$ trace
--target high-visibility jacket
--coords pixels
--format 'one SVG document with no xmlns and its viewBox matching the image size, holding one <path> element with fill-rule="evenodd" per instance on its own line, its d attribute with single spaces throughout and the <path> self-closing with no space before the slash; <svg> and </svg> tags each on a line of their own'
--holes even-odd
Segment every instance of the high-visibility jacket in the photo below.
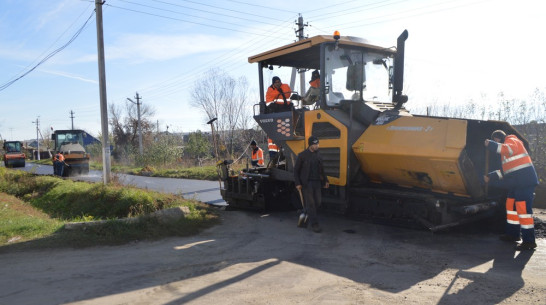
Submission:
<svg viewBox="0 0 546 305">
<path fill-rule="evenodd" d="M 62 155 L 64 154 L 58 153 L 54 155 L 53 160 L 54 161 L 59 161 L 63 162 L 65 159 L 66 158 Z"/>
<path fill-rule="evenodd" d="M 269 104 L 269 103 L 274 101 L 279 104 L 284 104 L 283 94 L 288 104 L 289 102 L 290 104 L 291 89 L 289 85 L 287 84 L 281 84 L 280 89 L 280 90 L 273 86 L 274 85 L 269 86 L 266 95 L 266 103 Z M 282 95 L 281 93 L 282 90 Z"/>
<path fill-rule="evenodd" d="M 319 88 L 320 86 L 320 78 L 318 78 L 314 80 L 309 82 L 310 86 L 315 88 Z"/>
<path fill-rule="evenodd" d="M 508 179 L 507 183 L 509 183 L 508 187 L 515 186 L 530 186 L 538 184 L 538 178 L 531 159 L 522 141 L 518 139 L 515 135 L 507 135 L 505 139 L 504 143 L 498 143 L 493 141 L 489 142 L 488 149 L 500 155 L 502 166 L 502 170 L 497 170 L 488 175 L 497 180 L 505 180 L 504 178 Z"/>
<path fill-rule="evenodd" d="M 268 148 L 269 152 L 277 152 L 279 151 L 278 147 L 273 141 L 273 140 L 268 138 Z"/>
<path fill-rule="evenodd" d="M 516 237 L 519 237 L 521 231 L 522 242 L 535 243 L 534 228 L 534 223 L 532 209 L 532 205 L 534 194 L 534 190 L 539 181 L 531 159 L 526 150 L 522 141 L 513 135 L 507 135 L 503 143 L 498 143 L 494 141 L 489 142 L 487 147 L 490 151 L 495 152 L 501 156 L 502 170 L 497 170 L 488 174 L 494 186 L 499 186 L 508 190 L 506 201 L 506 216 L 507 223 L 505 227 L 506 234 Z"/>
<path fill-rule="evenodd" d="M 258 147 L 252 151 L 251 161 L 253 166 L 264 166 L 264 162 L 263 151 L 261 148 Z"/>
<path fill-rule="evenodd" d="M 505 175 L 523 168 L 533 166 L 532 160 L 529 155 L 524 146 L 523 142 L 513 135 L 507 135 L 503 144 L 497 146 L 497 153 L 501 155 L 502 168 Z"/>
</svg>

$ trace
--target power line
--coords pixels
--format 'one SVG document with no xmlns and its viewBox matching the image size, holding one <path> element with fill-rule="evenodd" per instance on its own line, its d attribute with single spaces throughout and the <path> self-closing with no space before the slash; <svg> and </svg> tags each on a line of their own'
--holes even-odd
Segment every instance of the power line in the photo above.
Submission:
<svg viewBox="0 0 546 305">
<path fill-rule="evenodd" d="M 48 52 L 48 50 L 52 48 L 54 44 L 55 44 L 67 33 L 70 28 L 72 28 L 85 12 L 87 12 L 91 4 L 89 4 L 85 10 L 83 10 L 81 14 L 73 21 L 71 25 L 66 28 L 58 37 L 56 40 L 51 43 L 49 47 L 44 50 L 36 59 L 31 62 L 25 67 L 22 69 L 20 73 L 22 73 L 30 67 L 43 56 Z"/>
<path fill-rule="evenodd" d="M 332 7 L 336 7 L 347 4 L 347 3 L 356 2 L 361 2 L 361 0 L 350 0 L 352 1 L 347 1 L 342 3 L 338 3 L 330 5 L 324 7 L 318 8 L 311 10 L 307 10 L 306 13 L 309 13 L 321 10 L 327 9 Z"/>
<path fill-rule="evenodd" d="M 347 15 L 359 13 L 363 11 L 370 11 L 374 9 L 399 3 L 403 2 L 407 2 L 407 0 L 400 0 L 390 3 L 392 0 L 384 0 L 371 3 L 367 4 L 336 11 L 308 17 L 308 19 L 321 20 L 326 19 L 330 19 L 336 17 L 346 16 Z M 348 13 L 344 13 L 348 11 Z"/>
<path fill-rule="evenodd" d="M 7 82 L 7 83 L 0 85 L 0 91 L 2 91 L 7 88 L 20 79 L 24 77 L 34 70 L 39 66 L 44 63 L 55 55 L 60 52 L 73 42 L 81 33 L 87 24 L 94 14 L 94 10 L 89 17 L 82 26 L 71 38 L 67 43 L 50 53 L 34 66 L 26 72 L 12 80 Z"/>
<path fill-rule="evenodd" d="M 272 7 L 250 3 L 242 1 L 231 0 L 227 0 L 227 1 L 236 3 L 243 4 L 251 6 L 265 8 L 271 10 L 278 11 L 282 11 L 290 13 L 296 13 L 298 12 L 291 11 L 276 7 Z M 351 0 L 354 1 L 360 1 L 358 0 Z M 191 0 L 190 2 L 192 2 Z"/>
<path fill-rule="evenodd" d="M 156 98 L 160 96 L 167 96 L 179 91 L 189 86 L 186 81 L 207 70 L 214 66 L 217 66 L 231 59 L 240 54 L 240 50 L 250 51 L 248 47 L 253 46 L 250 50 L 255 49 L 264 48 L 267 44 L 263 44 L 262 42 L 271 37 L 254 37 L 254 38 L 240 45 L 236 48 L 213 59 L 208 65 L 202 66 L 198 69 L 170 79 L 140 90 L 147 93 L 149 99 L 152 98 Z M 275 27 L 267 30 L 270 34 L 275 29 L 280 28 L 278 27 L 284 28 L 285 24 L 292 21 L 286 21 L 282 24 L 276 25 Z M 267 40 L 268 44 L 273 44 L 274 43 L 271 39 Z M 158 91 L 161 90 L 161 93 L 154 94 L 153 91 Z M 282 37 L 286 40 L 286 35 Z"/>
<path fill-rule="evenodd" d="M 203 23 L 186 20 L 181 19 L 152 13 L 141 11 L 133 9 L 116 6 L 109 4 L 103 4 L 111 7 L 143 14 L 162 18 L 167 19 L 194 24 L 198 25 L 203 26 L 219 29 L 235 32 L 238 32 L 252 35 L 267 36 L 263 34 L 262 34 L 245 31 L 234 29 L 218 26 L 206 24 Z"/>
<path fill-rule="evenodd" d="M 181 0 L 183 1 L 205 6 L 210 7 L 211 7 L 223 10 L 235 12 L 243 14 L 248 14 L 248 13 L 235 10 L 231 9 L 227 9 L 225 8 L 207 4 L 204 4 L 196 1 L 186 0 Z M 297 12 L 288 11 L 283 9 L 278 9 L 278 8 L 275 10 L 283 11 L 295 14 L 297 14 Z M 167 2 L 159 0 L 151 0 L 153 1 L 165 3 L 167 3 Z M 272 19 L 272 16 L 260 16 L 262 17 L 270 19 Z"/>
<path fill-rule="evenodd" d="M 216 19 L 193 15 L 181 12 L 176 11 L 148 5 L 137 3 L 133 1 L 125 0 L 117 0 L 119 1 L 136 5 L 163 11 L 182 15 L 186 15 L 192 17 L 207 20 L 235 25 L 240 25 L 224 21 L 220 21 L 217 17 Z M 203 10 L 191 8 L 174 4 L 170 4 L 172 5 L 184 8 L 186 8 L 216 15 L 220 15 L 225 16 L 230 18 L 234 18 L 246 21 L 262 23 L 271 25 L 271 23 L 264 22 L 263 20 L 259 21 L 230 15 L 210 12 L 210 11 Z"/>
<path fill-rule="evenodd" d="M 344 26 L 345 30 L 346 29 L 363 26 L 367 26 L 377 24 L 396 21 L 435 13 L 444 11 L 453 10 L 453 9 L 463 7 L 480 4 L 484 2 L 488 2 L 492 0 L 484 0 L 480 1 L 465 3 L 460 5 L 444 8 L 434 9 L 436 10 L 425 11 L 418 13 L 405 16 L 390 18 L 374 22 L 368 22 L 364 23 L 360 22 L 353 22 L 342 24 L 334 25 L 337 27 Z M 446 1 L 416 8 L 392 14 L 387 14 L 382 16 L 378 16 L 367 19 L 367 20 L 376 19 L 399 15 L 417 10 L 428 9 L 432 7 L 449 3 L 454 2 L 461 2 L 457 0 L 450 0 Z M 353 25 L 346 27 L 344 25 Z"/>
</svg>

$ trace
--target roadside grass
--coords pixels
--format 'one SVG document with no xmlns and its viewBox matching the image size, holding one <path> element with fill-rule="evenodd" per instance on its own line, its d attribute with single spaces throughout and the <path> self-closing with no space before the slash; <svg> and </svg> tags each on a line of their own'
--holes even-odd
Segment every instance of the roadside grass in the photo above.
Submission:
<svg viewBox="0 0 546 305">
<path fill-rule="evenodd" d="M 213 181 L 218 180 L 218 176 L 217 167 L 214 165 L 207 165 L 199 167 L 190 167 L 180 164 L 172 164 L 159 167 L 149 166 L 139 167 L 113 163 L 111 166 L 111 171 L 117 173 L 123 173 L 132 175 L 136 175 L 156 177 L 179 178 L 186 179 L 204 180 Z M 97 170 L 102 170 L 102 163 L 95 160 L 90 160 L 90 169 Z M 44 160 L 29 160 L 34 163 L 45 165 L 52 165 L 51 159 L 46 159 Z M 232 169 L 237 172 L 245 168 L 245 164 L 232 164 Z"/>
<path fill-rule="evenodd" d="M 194 200 L 188 200 L 176 195 L 161 193 L 113 184 L 106 185 L 72 181 L 50 176 L 37 176 L 21 171 L 0 168 L 0 250 L 40 247 L 84 247 L 102 245 L 116 245 L 141 240 L 157 239 L 173 236 L 185 236 L 195 234 L 218 223 L 219 219 L 217 212 L 212 208 Z M 173 207 L 186 207 L 189 212 L 182 217 L 170 218 L 163 220 L 151 216 L 151 213 Z M 64 227 L 67 222 L 88 222 L 94 220 L 107 220 L 98 225 L 86 226 L 82 229 L 69 230 Z M 130 216 L 134 221 L 117 221 Z"/>
<path fill-rule="evenodd" d="M 218 178 L 217 170 L 216 166 L 212 165 L 197 167 L 171 166 L 163 168 L 158 168 L 150 166 L 139 167 L 117 164 L 111 164 L 111 172 L 131 174 L 132 175 L 143 175 L 155 177 L 160 177 L 177 178 L 216 181 Z M 30 162 L 43 165 L 52 165 L 51 159 L 45 160 L 30 160 Z M 102 170 L 102 164 L 98 162 L 92 161 L 90 163 L 90 169 L 97 170 Z"/>
<path fill-rule="evenodd" d="M 182 178 L 187 179 L 208 180 L 213 181 L 218 179 L 218 175 L 217 173 L 216 166 L 205 166 L 201 167 L 181 168 L 173 168 L 157 169 L 150 167 L 140 168 L 136 168 L 130 171 L 129 174 L 140 175 L 148 175 L 154 177 Z"/>
<path fill-rule="evenodd" d="M 13 196 L 4 193 L 0 193 L 0 200 L 1 204 L 0 211 L 0 245 L 25 242 L 29 240 L 38 239 L 46 237 L 52 233 L 61 229 L 63 225 L 62 221 L 56 220 L 51 218 L 45 213 L 33 207 L 29 204 Z"/>
</svg>

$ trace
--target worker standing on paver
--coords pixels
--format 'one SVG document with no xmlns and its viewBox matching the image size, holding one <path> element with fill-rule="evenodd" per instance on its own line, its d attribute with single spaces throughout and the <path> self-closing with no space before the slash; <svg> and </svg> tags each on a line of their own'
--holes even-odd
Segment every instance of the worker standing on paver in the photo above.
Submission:
<svg viewBox="0 0 546 305">
<path fill-rule="evenodd" d="M 251 162 L 252 166 L 257 167 L 263 167 L 264 165 L 264 161 L 263 150 L 257 146 L 256 140 L 252 140 L 250 144 L 251 150 Z"/>
</svg>

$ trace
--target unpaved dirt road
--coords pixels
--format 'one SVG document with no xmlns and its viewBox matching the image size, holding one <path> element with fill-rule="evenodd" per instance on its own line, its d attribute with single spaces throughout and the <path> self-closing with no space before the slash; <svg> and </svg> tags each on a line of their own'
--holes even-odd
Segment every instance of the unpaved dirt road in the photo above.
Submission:
<svg viewBox="0 0 546 305">
<path fill-rule="evenodd" d="M 546 304 L 546 239 L 538 239 L 538 249 L 533 252 L 514 252 L 513 245 L 498 241 L 496 233 L 458 232 L 435 234 L 428 232 L 353 221 L 338 217 L 322 217 L 323 232 L 319 234 L 296 226 L 297 215 L 292 211 L 265 215 L 239 211 L 221 211 L 223 223 L 194 237 L 172 238 L 154 242 L 136 242 L 122 246 L 81 249 L 57 249 L 11 252 L 0 249 L 0 304 L 295 304 Z"/>
</svg>

